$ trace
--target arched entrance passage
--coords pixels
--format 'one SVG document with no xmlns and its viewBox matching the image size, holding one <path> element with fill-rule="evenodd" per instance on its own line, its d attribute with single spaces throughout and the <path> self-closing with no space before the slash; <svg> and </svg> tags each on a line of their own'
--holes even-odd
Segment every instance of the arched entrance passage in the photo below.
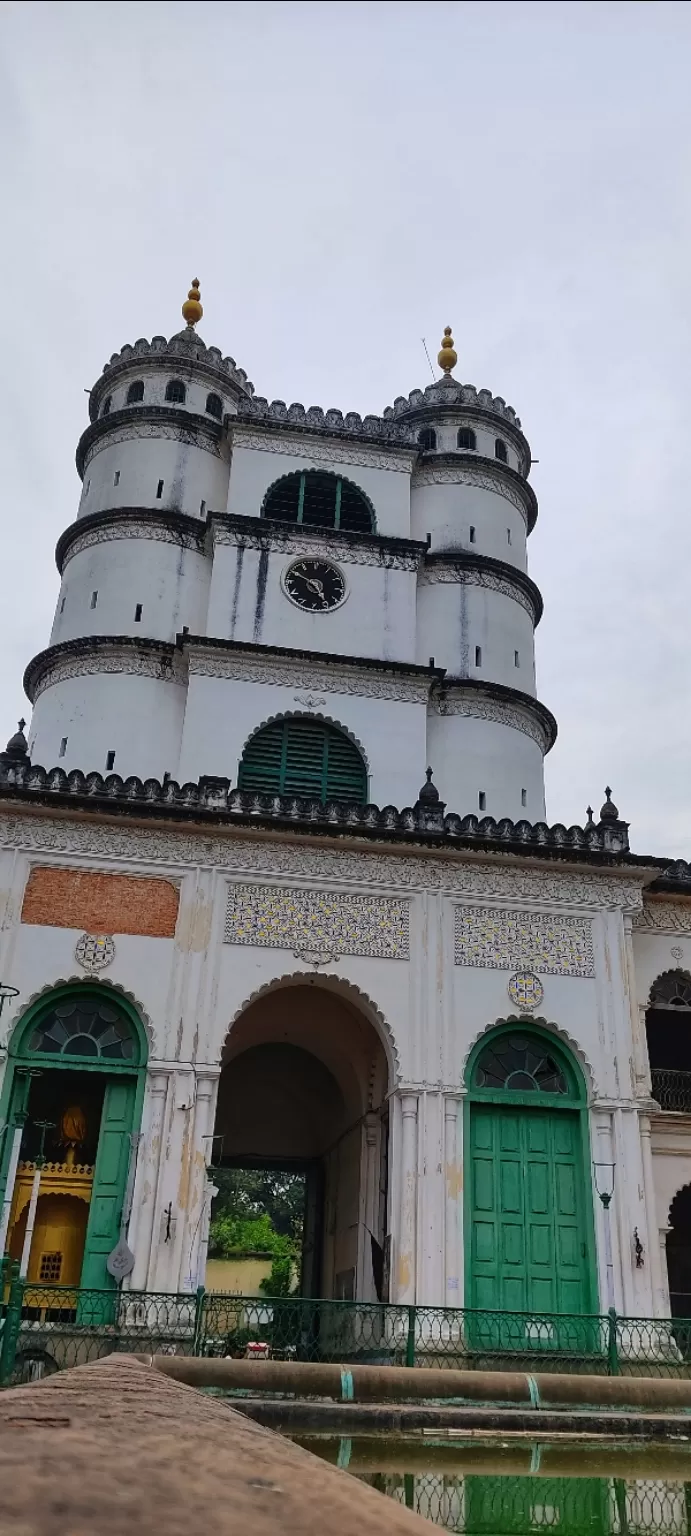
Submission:
<svg viewBox="0 0 691 1536">
<path fill-rule="evenodd" d="M 147 1055 L 146 1035 L 135 1008 L 114 989 L 89 982 L 61 986 L 44 995 L 20 1018 L 11 1040 L 0 1108 L 0 1120 L 5 1126 L 0 1164 L 0 1188 L 3 1197 L 2 1248 L 14 1258 L 22 1259 L 37 1161 L 42 1165 L 27 1275 L 30 1282 L 110 1289 L 114 1286 L 105 1262 L 118 1240 L 133 1146 L 133 1135 L 140 1123 Z"/>
<path fill-rule="evenodd" d="M 332 989 L 319 978 L 299 978 L 266 993 L 247 1007 L 232 1027 L 223 1055 L 215 1129 L 217 1156 L 222 1166 L 303 1171 L 307 1177 L 301 1287 L 303 1294 L 372 1299 L 383 1293 L 383 1264 L 387 1232 L 388 1060 L 377 1028 L 350 994 Z"/>
<path fill-rule="evenodd" d="M 468 1060 L 465 1132 L 466 1199 L 466 1296 L 470 1306 L 484 1309 L 558 1313 L 586 1313 L 596 1309 L 594 1238 L 585 1083 L 577 1063 L 552 1034 L 532 1023 L 505 1021 L 479 1041 Z"/>
<path fill-rule="evenodd" d="M 687 1319 L 691 1314 L 691 1185 L 685 1185 L 676 1195 L 670 1207 L 668 1220 L 670 1229 L 666 1241 L 666 1249 L 671 1315 Z"/>
</svg>

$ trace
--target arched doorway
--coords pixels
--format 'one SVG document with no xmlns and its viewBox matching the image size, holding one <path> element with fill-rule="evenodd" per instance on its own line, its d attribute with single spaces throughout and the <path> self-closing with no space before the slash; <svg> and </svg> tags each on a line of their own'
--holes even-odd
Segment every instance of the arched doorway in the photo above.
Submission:
<svg viewBox="0 0 691 1536">
<path fill-rule="evenodd" d="M 670 1229 L 667 1234 L 666 1248 L 671 1316 L 687 1319 L 691 1316 L 691 1185 L 685 1185 L 675 1196 L 670 1207 L 668 1220 Z"/>
<path fill-rule="evenodd" d="M 652 984 L 646 1016 L 646 1029 L 652 1093 L 662 1110 L 680 1113 L 691 1113 L 691 988 L 691 974 L 678 969 L 664 972 Z"/>
<path fill-rule="evenodd" d="M 387 1219 L 388 1091 L 389 1077 L 386 1053 L 376 1028 L 350 992 L 304 977 L 266 992 L 246 1008 L 232 1027 L 223 1055 L 215 1128 L 216 1160 L 221 1167 L 300 1173 L 304 1178 L 304 1218 L 298 1287 L 303 1295 L 372 1300 L 384 1297 Z"/>
<path fill-rule="evenodd" d="M 547 1030 L 514 1020 L 501 1023 L 477 1043 L 468 1062 L 465 1150 L 466 1297 L 471 1308 L 552 1313 L 587 1313 L 597 1309 L 589 1146 L 585 1086 L 578 1064 Z"/>
<path fill-rule="evenodd" d="M 90 982 L 61 986 L 40 998 L 18 1022 L 11 1040 L 0 1108 L 0 1119 L 5 1126 L 0 1163 L 3 1251 L 20 1260 L 24 1252 L 31 1197 L 37 1164 L 41 1170 L 33 1233 L 28 1254 L 27 1279 L 42 1285 L 71 1285 L 103 1289 L 115 1286 L 105 1263 L 118 1240 L 128 1178 L 142 1109 L 147 1048 L 146 1035 L 135 1008 L 115 990 Z"/>
</svg>

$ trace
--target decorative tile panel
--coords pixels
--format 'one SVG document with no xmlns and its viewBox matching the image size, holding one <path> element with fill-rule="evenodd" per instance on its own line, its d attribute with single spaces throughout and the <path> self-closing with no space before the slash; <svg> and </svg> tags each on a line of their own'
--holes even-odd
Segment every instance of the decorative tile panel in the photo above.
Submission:
<svg viewBox="0 0 691 1536">
<path fill-rule="evenodd" d="M 586 918 L 459 906 L 455 910 L 455 961 L 457 965 L 510 970 L 532 970 L 541 974 L 570 976 L 587 978 L 595 975 L 591 921 Z"/>
<path fill-rule="evenodd" d="M 300 952 L 329 952 L 333 956 L 344 954 L 404 960 L 409 959 L 409 902 L 404 899 L 336 893 L 313 889 L 289 889 L 284 887 L 234 884 L 229 887 L 224 936 L 225 942 L 282 948 Z"/>
</svg>

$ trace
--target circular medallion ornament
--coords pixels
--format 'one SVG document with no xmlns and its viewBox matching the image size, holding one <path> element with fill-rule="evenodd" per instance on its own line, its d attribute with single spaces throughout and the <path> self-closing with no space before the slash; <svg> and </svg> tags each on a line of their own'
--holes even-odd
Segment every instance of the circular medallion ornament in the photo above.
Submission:
<svg viewBox="0 0 691 1536">
<path fill-rule="evenodd" d="M 75 959 L 85 970 L 91 973 L 98 972 L 108 967 L 115 957 L 115 944 L 112 935 L 99 935 L 83 933 L 77 942 L 75 949 Z"/>
<path fill-rule="evenodd" d="M 523 1011 L 531 1011 L 540 1005 L 544 996 L 544 988 L 538 976 L 528 971 L 519 971 L 512 976 L 508 983 L 508 994 L 512 1002 Z"/>
<path fill-rule="evenodd" d="M 343 604 L 347 594 L 345 579 L 337 566 L 328 561 L 305 558 L 293 563 L 283 575 L 283 589 L 289 600 L 302 609 L 311 612 L 328 612 Z"/>
</svg>

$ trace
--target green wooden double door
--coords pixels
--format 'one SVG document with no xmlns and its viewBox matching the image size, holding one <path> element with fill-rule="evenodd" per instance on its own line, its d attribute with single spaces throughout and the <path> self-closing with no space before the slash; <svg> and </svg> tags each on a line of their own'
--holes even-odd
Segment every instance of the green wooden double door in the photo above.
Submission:
<svg viewBox="0 0 691 1536">
<path fill-rule="evenodd" d="M 491 1310 L 582 1314 L 592 1310 L 591 1212 L 586 1192 L 580 1112 L 474 1102 L 470 1104 L 468 1237 L 470 1245 L 468 1305 Z"/>
</svg>

